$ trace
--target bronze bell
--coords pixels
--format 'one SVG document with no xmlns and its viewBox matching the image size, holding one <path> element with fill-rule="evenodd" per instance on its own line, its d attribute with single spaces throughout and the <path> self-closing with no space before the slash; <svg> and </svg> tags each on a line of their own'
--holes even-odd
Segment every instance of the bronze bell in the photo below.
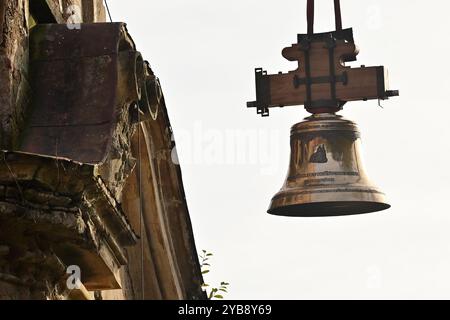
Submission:
<svg viewBox="0 0 450 320">
<path fill-rule="evenodd" d="M 356 124 L 337 115 L 328 113 L 314 115 L 293 126 L 291 133 L 291 156 L 288 175 L 283 187 L 273 198 L 268 212 L 274 215 L 296 217 L 314 217 L 339 216 L 361 214 L 380 211 L 390 208 L 390 205 L 386 203 L 385 195 L 374 186 L 365 173 L 360 154 L 360 135 Z"/>
</svg>

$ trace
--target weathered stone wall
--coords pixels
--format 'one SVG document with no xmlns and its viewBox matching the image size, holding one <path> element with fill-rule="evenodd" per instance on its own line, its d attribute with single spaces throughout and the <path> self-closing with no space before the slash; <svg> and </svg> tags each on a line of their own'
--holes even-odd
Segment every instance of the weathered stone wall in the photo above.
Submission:
<svg viewBox="0 0 450 320">
<path fill-rule="evenodd" d="M 103 0 L 82 0 L 83 16 L 83 22 L 105 22 L 106 20 L 106 12 L 105 8 L 103 4 Z"/>
<path fill-rule="evenodd" d="M 2 32 L 0 36 L 0 145 L 1 149 L 10 149 L 18 144 L 31 94 L 29 82 L 28 61 L 28 0 L 2 0 L 4 9 L 0 11 L 4 15 L 0 19 L 2 23 Z"/>
<path fill-rule="evenodd" d="M 29 1 L 35 1 L 47 6 L 53 20 L 58 23 L 64 23 L 72 17 L 78 18 L 67 22 L 73 23 L 86 22 L 100 22 L 105 21 L 105 12 L 101 0 L 0 0 L 0 150 L 14 150 L 20 145 L 20 141 L 32 97 L 32 90 L 30 86 L 29 61 L 29 29 L 35 21 L 30 16 L 30 10 Z M 24 236 L 15 218 L 11 216 L 12 224 L 7 223 L 7 217 L 10 208 L 14 212 L 20 207 L 20 203 L 16 205 L 3 202 L 0 206 L 0 215 L 3 219 L 0 228 L 0 299 L 62 299 L 68 296 L 59 282 L 60 277 L 64 278 L 65 272 L 64 266 L 58 263 L 58 258 L 46 248 L 42 248 L 44 242 L 37 236 Z M 0 186 L 0 202 L 15 195 L 21 197 L 21 192 L 14 184 L 8 187 Z M 22 218 L 31 217 L 36 213 L 35 219 L 42 218 L 35 210 L 21 208 L 27 211 L 22 214 Z M 17 241 L 10 242 L 12 238 L 8 234 L 8 230 L 17 235 Z M 34 198 L 25 201 L 46 203 L 48 199 L 42 199 L 36 202 Z M 37 194 L 31 188 L 28 195 Z M 59 219 L 57 214 L 50 219 Z"/>
<path fill-rule="evenodd" d="M 202 279 L 182 183 L 180 167 L 171 160 L 171 151 L 175 147 L 163 97 L 156 104 L 156 115 L 138 124 L 128 111 L 130 106 L 117 105 L 122 111 L 118 113 L 112 137 L 112 144 L 105 162 L 94 166 L 72 162 L 44 152 L 33 152 L 48 156 L 25 154 L 16 149 L 27 136 L 21 133 L 33 122 L 25 116 L 31 113 L 30 101 L 37 102 L 38 95 L 33 96 L 29 81 L 29 28 L 36 23 L 63 23 L 104 22 L 106 17 L 103 0 L 0 0 L 0 149 L 13 150 L 20 152 L 0 152 L 0 299 L 162 299 L 205 299 L 201 289 Z M 83 271 L 82 281 L 84 286 L 77 290 L 68 290 L 65 282 L 67 265 L 79 265 Z M 63 116 L 70 112 L 70 104 L 61 98 L 63 109 Z M 55 112 L 53 102 L 48 112 Z M 39 165 L 30 173 L 36 161 Z M 35 81 L 31 86 L 36 89 Z"/>
<path fill-rule="evenodd" d="M 11 150 L 18 146 L 28 107 L 31 95 L 29 80 L 28 45 L 29 28 L 30 24 L 29 17 L 29 0 L 0 0 L 0 7 L 0 122 L 0 148 Z M 56 22 L 61 23 L 70 22 L 74 23 L 87 22 L 104 22 L 106 18 L 105 9 L 101 0 L 45 0 L 52 13 Z"/>
</svg>

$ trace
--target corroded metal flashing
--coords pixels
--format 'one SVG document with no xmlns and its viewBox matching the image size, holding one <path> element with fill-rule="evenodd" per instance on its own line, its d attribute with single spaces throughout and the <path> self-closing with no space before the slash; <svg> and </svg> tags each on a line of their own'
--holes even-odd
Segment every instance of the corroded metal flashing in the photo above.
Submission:
<svg viewBox="0 0 450 320">
<path fill-rule="evenodd" d="M 66 25 L 60 24 L 39 25 L 32 29 L 30 44 L 31 70 L 34 96 L 32 110 L 22 142 L 21 151 L 58 157 L 65 157 L 82 163 L 97 164 L 102 163 L 110 152 L 112 135 L 122 112 L 129 112 L 125 108 L 140 99 L 140 90 L 143 74 L 143 62 L 126 30 L 124 23 L 103 23 L 99 24 L 84 24 L 78 29 L 69 29 Z"/>
</svg>

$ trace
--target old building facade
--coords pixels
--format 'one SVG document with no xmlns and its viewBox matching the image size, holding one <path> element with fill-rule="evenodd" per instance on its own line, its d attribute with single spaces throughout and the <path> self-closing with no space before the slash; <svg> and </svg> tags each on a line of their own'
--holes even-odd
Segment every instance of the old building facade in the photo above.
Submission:
<svg viewBox="0 0 450 320">
<path fill-rule="evenodd" d="M 171 128 L 159 81 L 139 51 L 123 23 L 106 23 L 106 12 L 101 0 L 0 0 L 0 207 L 0 299 L 203 299 L 202 279 Z"/>
</svg>

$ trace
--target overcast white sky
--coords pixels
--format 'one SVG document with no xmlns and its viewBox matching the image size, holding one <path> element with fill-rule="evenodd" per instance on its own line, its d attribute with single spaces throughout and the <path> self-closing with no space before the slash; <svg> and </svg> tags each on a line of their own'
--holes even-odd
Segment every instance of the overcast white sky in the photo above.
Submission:
<svg viewBox="0 0 450 320">
<path fill-rule="evenodd" d="M 255 99 L 254 67 L 263 67 L 271 73 L 293 70 L 295 65 L 281 57 L 281 50 L 296 41 L 296 34 L 306 32 L 305 10 L 306 0 L 267 1 L 263 0 L 191 0 L 129 1 L 109 0 L 113 20 L 126 22 L 139 49 L 160 78 L 177 143 L 187 197 L 198 249 L 206 249 L 215 253 L 211 273 L 206 276 L 207 282 L 214 284 L 223 280 L 231 282 L 229 299 L 408 298 L 450 298 L 450 219 L 449 204 L 450 152 L 448 119 L 450 114 L 449 42 L 448 37 L 450 4 L 446 1 L 390 0 L 341 0 L 344 27 L 354 27 L 356 42 L 361 50 L 357 64 L 386 66 L 390 72 L 391 89 L 400 89 L 401 96 L 383 103 L 384 109 L 379 108 L 376 101 L 348 104 L 341 114 L 358 123 L 363 135 L 364 155 L 368 173 L 389 198 L 393 208 L 386 212 L 354 217 L 303 219 L 273 217 L 266 214 L 270 199 L 281 187 L 287 171 L 290 127 L 308 115 L 301 107 L 273 110 L 270 118 L 261 118 L 251 109 L 246 109 L 246 102 Z M 316 1 L 316 31 L 330 31 L 334 25 L 331 0 Z"/>
</svg>

